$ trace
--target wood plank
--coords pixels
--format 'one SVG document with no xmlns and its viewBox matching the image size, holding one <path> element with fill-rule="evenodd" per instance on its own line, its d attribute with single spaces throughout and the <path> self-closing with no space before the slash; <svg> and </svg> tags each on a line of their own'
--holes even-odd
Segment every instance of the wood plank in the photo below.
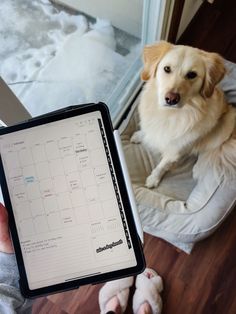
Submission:
<svg viewBox="0 0 236 314">
<path fill-rule="evenodd" d="M 34 304 L 32 314 L 36 314 L 40 313 L 49 314 L 51 313 L 56 314 L 67 314 L 66 312 L 61 309 L 58 305 L 52 302 L 45 297 L 43 298 L 39 298 Z"/>
<path fill-rule="evenodd" d="M 236 24 L 236 8 L 234 0 L 215 0 L 213 4 L 211 4 L 206 1 L 203 3 L 184 32 L 179 39 L 178 44 L 190 45 L 208 51 L 217 52 L 227 59 L 233 62 L 236 62 L 236 47 L 235 40 L 236 32 L 235 34 Z"/>
<path fill-rule="evenodd" d="M 185 2 L 185 0 L 175 0 L 172 17 L 169 32 L 168 37 L 168 41 L 172 43 L 175 43 L 181 18 L 182 15 Z"/>
</svg>

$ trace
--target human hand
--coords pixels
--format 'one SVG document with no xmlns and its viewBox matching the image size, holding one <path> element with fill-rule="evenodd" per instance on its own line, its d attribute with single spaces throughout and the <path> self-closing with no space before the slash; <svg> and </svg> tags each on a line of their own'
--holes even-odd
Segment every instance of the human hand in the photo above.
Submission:
<svg viewBox="0 0 236 314">
<path fill-rule="evenodd" d="M 0 202 L 0 252 L 9 253 L 13 253 L 13 248 L 9 232 L 8 223 L 8 214 L 6 209 Z"/>
</svg>

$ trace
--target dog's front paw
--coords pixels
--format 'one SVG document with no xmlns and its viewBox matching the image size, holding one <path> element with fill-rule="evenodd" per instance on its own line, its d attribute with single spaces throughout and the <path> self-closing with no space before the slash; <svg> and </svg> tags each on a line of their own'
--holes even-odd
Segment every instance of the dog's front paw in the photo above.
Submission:
<svg viewBox="0 0 236 314">
<path fill-rule="evenodd" d="M 130 140 L 131 142 L 132 143 L 137 144 L 141 143 L 142 139 L 142 135 L 143 135 L 141 130 L 138 131 L 136 131 L 132 136 Z"/>
<path fill-rule="evenodd" d="M 156 175 L 152 174 L 151 175 L 147 177 L 145 185 L 148 188 L 154 188 L 158 186 L 160 182 L 160 180 Z"/>
</svg>

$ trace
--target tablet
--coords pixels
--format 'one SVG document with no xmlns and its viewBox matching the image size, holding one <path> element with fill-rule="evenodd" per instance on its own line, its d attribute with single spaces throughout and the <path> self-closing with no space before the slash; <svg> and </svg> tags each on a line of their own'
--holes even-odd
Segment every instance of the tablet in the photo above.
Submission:
<svg viewBox="0 0 236 314">
<path fill-rule="evenodd" d="M 99 103 L 72 107 L 16 125 L 0 129 L 0 174 L 2 190 L 6 207 L 9 213 L 9 223 L 20 276 L 20 286 L 23 296 L 32 297 L 76 288 L 86 284 L 94 284 L 127 276 L 134 275 L 143 271 L 145 264 L 140 241 L 137 231 L 117 149 L 108 110 L 105 104 Z"/>
</svg>

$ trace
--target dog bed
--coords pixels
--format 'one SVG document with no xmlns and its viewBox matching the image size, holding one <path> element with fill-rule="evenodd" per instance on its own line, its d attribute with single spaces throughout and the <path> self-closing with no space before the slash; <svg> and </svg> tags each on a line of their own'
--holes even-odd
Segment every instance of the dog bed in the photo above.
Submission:
<svg viewBox="0 0 236 314">
<path fill-rule="evenodd" d="M 157 188 L 153 189 L 149 189 L 144 186 L 147 177 L 160 160 L 160 155 L 153 156 L 142 144 L 134 144 L 130 142 L 130 138 L 135 131 L 139 129 L 139 122 L 137 108 L 135 104 L 127 117 L 120 127 L 121 138 L 128 168 L 136 199 L 143 228 L 145 232 L 164 239 L 189 254 L 196 242 L 207 237 L 217 229 L 231 211 L 236 203 L 236 182 L 232 182 L 228 185 L 223 186 L 215 181 L 210 170 L 205 175 L 204 179 L 200 182 L 194 181 L 192 177 L 192 170 L 193 166 L 196 161 L 195 157 L 187 157 L 178 164 L 176 168 L 166 174 Z M 232 103 L 236 103 L 236 65 L 230 62 L 225 62 L 229 72 L 221 84 L 228 100 Z"/>
</svg>

